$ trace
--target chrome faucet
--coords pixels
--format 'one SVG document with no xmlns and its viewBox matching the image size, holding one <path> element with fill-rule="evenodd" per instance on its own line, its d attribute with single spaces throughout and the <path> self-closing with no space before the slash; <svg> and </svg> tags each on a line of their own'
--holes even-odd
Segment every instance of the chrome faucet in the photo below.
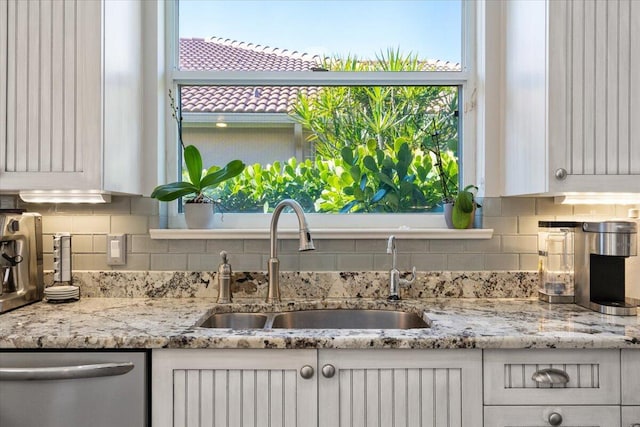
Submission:
<svg viewBox="0 0 640 427">
<path fill-rule="evenodd" d="M 277 226 L 280 215 L 284 208 L 288 206 L 292 208 L 297 217 L 299 225 L 299 251 L 307 251 L 315 249 L 308 227 L 304 213 L 302 208 L 298 202 L 292 199 L 285 199 L 278 203 L 274 210 L 271 222 L 270 231 L 270 256 L 267 267 L 269 280 L 268 293 L 266 299 L 267 303 L 280 302 L 279 275 L 279 261 L 277 257 Z"/>
<path fill-rule="evenodd" d="M 400 278 L 400 271 L 396 267 L 397 250 L 396 249 L 396 237 L 392 234 L 388 240 L 387 254 L 392 254 L 392 266 L 390 270 L 390 275 L 389 300 L 400 300 L 399 293 L 399 286 L 406 286 L 415 282 L 416 276 L 416 267 L 412 267 L 412 276 L 409 280 Z"/>
</svg>

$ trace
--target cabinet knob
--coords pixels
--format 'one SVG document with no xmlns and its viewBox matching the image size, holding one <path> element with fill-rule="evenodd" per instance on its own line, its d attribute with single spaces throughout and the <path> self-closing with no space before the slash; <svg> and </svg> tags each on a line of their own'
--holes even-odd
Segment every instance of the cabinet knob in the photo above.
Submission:
<svg viewBox="0 0 640 427">
<path fill-rule="evenodd" d="M 553 426 L 557 426 L 561 424 L 563 420 L 562 415 L 558 413 L 554 412 L 550 414 L 548 419 L 548 423 Z"/>
<path fill-rule="evenodd" d="M 334 366 L 330 364 L 327 364 L 322 367 L 322 372 L 323 376 L 327 378 L 331 378 L 335 375 L 335 371 L 336 371 Z"/>
<path fill-rule="evenodd" d="M 563 168 L 560 168 L 555 171 L 555 175 L 556 179 L 560 180 L 564 180 L 567 176 L 567 170 Z"/>
<path fill-rule="evenodd" d="M 314 373 L 314 369 L 313 367 L 308 365 L 304 365 L 300 370 L 300 374 L 302 378 L 307 379 L 309 379 L 313 377 Z"/>
</svg>

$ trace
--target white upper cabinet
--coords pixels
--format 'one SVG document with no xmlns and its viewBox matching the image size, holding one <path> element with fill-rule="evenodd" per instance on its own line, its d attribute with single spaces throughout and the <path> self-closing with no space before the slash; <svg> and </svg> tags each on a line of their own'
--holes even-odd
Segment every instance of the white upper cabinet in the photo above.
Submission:
<svg viewBox="0 0 640 427">
<path fill-rule="evenodd" d="M 142 1 L 19 0 L 0 0 L 0 118 L 0 191 L 33 190 L 95 190 L 136 194 L 142 193 L 140 175 L 142 136 L 141 120 L 142 116 Z"/>
<path fill-rule="evenodd" d="M 504 2 L 504 130 L 503 135 L 504 195 L 547 194 L 580 191 L 611 191 L 640 192 L 640 93 L 640 2 L 629 0 L 563 1 Z"/>
</svg>

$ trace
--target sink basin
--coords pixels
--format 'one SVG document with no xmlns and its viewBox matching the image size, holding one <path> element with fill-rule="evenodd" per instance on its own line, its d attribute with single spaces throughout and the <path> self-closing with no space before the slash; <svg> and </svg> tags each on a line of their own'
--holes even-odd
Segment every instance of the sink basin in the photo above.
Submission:
<svg viewBox="0 0 640 427">
<path fill-rule="evenodd" d="M 273 321 L 272 328 L 307 329 L 401 329 L 428 328 L 429 324 L 418 315 L 410 312 L 400 311 L 356 309 L 328 309 L 324 310 L 312 310 L 296 311 L 277 314 Z"/>
<path fill-rule="evenodd" d="M 243 329 L 263 329 L 269 316 L 261 313 L 240 313 L 236 312 L 234 313 L 220 313 L 214 314 L 208 318 L 201 324 L 197 326 L 208 328 L 220 328 Z"/>
</svg>

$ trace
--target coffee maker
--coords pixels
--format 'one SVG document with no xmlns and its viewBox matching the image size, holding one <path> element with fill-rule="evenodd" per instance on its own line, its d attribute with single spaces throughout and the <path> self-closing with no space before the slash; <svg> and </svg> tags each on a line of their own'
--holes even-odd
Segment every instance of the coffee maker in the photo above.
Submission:
<svg viewBox="0 0 640 427">
<path fill-rule="evenodd" d="M 584 222 L 577 230 L 575 241 L 575 302 L 582 306 L 605 314 L 618 315 L 637 315 L 639 301 L 628 296 L 633 286 L 638 286 L 636 277 L 630 273 L 628 262 L 629 257 L 637 256 L 637 223 L 628 221 L 605 221 L 601 222 Z"/>
<path fill-rule="evenodd" d="M 44 288 L 43 275 L 42 237 L 42 224 L 41 215 L 34 213 L 23 213 L 19 210 L 2 210 L 0 214 L 0 313 L 17 308 L 30 303 L 42 300 Z"/>
</svg>

